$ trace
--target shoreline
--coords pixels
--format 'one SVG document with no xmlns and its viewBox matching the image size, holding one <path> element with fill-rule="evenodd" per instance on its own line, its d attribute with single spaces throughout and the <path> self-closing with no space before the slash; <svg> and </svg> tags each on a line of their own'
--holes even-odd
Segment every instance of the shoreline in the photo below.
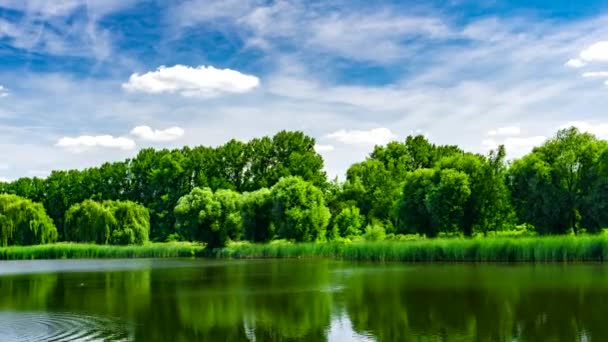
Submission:
<svg viewBox="0 0 608 342">
<path fill-rule="evenodd" d="M 292 243 L 282 242 L 278 243 L 256 244 L 240 242 L 209 251 L 201 244 L 185 242 L 157 243 L 122 246 L 64 243 L 29 246 L 13 246 L 0 248 L 0 260 L 69 259 L 155 258 L 171 258 L 190 257 L 229 259 L 240 259 L 323 258 L 341 260 L 374 262 L 445 263 L 479 263 L 490 262 L 505 263 L 516 262 L 537 263 L 560 262 L 603 262 L 608 260 L 608 236 L 602 235 L 577 236 L 521 237 L 512 238 L 502 237 L 466 239 L 462 238 L 424 239 L 410 241 L 346 242 Z"/>
</svg>

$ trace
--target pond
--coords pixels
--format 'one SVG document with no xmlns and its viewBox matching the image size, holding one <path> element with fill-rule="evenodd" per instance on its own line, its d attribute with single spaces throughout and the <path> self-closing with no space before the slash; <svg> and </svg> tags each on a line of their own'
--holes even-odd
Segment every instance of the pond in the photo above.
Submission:
<svg viewBox="0 0 608 342">
<path fill-rule="evenodd" d="M 495 264 L 458 264 L 454 265 L 357 263 L 323 260 L 257 260 L 136 259 L 132 260 L 73 260 L 0 262 L 0 341 L 377 341 L 608 341 L 608 268 L 598 264 L 499 265 Z"/>
</svg>

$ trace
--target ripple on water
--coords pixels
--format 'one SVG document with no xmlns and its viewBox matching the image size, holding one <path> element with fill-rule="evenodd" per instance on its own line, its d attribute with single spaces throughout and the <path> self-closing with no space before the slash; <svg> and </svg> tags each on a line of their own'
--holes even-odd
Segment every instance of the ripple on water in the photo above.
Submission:
<svg viewBox="0 0 608 342">
<path fill-rule="evenodd" d="M 75 313 L 17 312 L 0 312 L 0 341 L 12 342 L 65 341 L 130 341 L 128 326 L 118 320 Z"/>
</svg>

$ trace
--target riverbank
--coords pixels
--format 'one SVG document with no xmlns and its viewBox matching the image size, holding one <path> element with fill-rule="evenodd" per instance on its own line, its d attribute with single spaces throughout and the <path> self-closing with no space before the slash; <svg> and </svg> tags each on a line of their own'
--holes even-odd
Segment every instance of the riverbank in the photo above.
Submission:
<svg viewBox="0 0 608 342">
<path fill-rule="evenodd" d="M 571 236 L 533 237 L 509 238 L 505 237 L 464 239 L 457 238 L 441 239 L 422 239 L 410 241 L 398 241 L 323 243 L 290 243 L 286 242 L 263 244 L 257 244 L 238 242 L 221 249 L 205 250 L 204 245 L 185 242 L 163 243 L 151 243 L 140 246 L 117 246 L 65 243 L 31 246 L 15 246 L 0 248 L 0 260 L 50 259 L 105 258 L 156 258 L 201 257 L 234 259 L 287 258 L 328 258 L 342 260 L 380 262 L 534 262 L 538 263 L 551 262 L 602 262 L 608 260 L 608 236 L 604 235 L 575 237 Z"/>
<path fill-rule="evenodd" d="M 203 254 L 204 245 L 185 242 L 175 242 L 173 243 L 150 243 L 143 245 L 134 245 L 122 246 L 68 243 L 60 243 L 43 245 L 25 246 L 13 246 L 0 248 L 0 260 L 54 259 L 81 259 L 104 258 L 165 258 L 192 257 Z"/>
<path fill-rule="evenodd" d="M 608 259 L 608 236 L 602 235 L 577 237 L 569 236 L 505 238 L 447 239 L 425 239 L 410 241 L 357 242 L 351 243 L 257 244 L 235 244 L 213 252 L 214 256 L 222 258 L 312 258 L 316 257 L 358 261 L 389 262 L 546 262 L 602 262 Z"/>
</svg>

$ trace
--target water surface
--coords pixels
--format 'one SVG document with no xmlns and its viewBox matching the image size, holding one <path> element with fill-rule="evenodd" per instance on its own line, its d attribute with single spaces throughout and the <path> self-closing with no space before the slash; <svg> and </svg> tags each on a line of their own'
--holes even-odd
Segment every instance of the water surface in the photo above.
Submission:
<svg viewBox="0 0 608 342">
<path fill-rule="evenodd" d="M 146 259 L 142 260 L 71 260 L 0 262 L 0 341 L 364 341 L 608 341 L 608 268 L 600 264 L 488 265 L 369 264 L 319 260 L 265 260 L 243 261 Z"/>
</svg>

